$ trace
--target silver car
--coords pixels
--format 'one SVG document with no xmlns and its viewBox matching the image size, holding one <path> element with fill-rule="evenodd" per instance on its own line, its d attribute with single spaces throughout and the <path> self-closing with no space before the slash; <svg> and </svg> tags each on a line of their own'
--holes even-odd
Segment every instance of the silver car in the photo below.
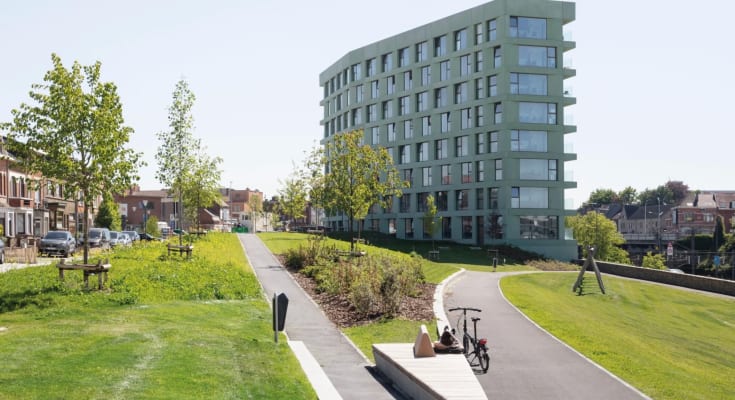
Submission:
<svg viewBox="0 0 735 400">
<path fill-rule="evenodd" d="M 56 254 L 66 257 L 75 253 L 76 247 L 76 242 L 73 236 L 69 231 L 59 230 L 48 232 L 41 240 L 39 246 L 39 255 L 47 254 L 48 256 Z"/>
</svg>

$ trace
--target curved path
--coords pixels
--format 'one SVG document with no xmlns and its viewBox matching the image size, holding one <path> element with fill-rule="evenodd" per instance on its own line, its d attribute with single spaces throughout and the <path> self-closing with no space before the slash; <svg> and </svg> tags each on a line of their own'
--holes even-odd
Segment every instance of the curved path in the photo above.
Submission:
<svg viewBox="0 0 735 400">
<path fill-rule="evenodd" d="M 482 308 L 478 329 L 480 336 L 488 338 L 491 358 L 488 374 L 478 375 L 479 380 L 489 398 L 508 399 L 590 399 L 605 400 L 644 399 L 648 398 L 556 339 L 529 320 L 505 299 L 499 288 L 499 279 L 509 274 L 465 271 L 447 285 L 444 292 L 444 310 L 459 306 Z M 446 313 L 452 324 L 456 324 L 458 312 Z"/>
</svg>

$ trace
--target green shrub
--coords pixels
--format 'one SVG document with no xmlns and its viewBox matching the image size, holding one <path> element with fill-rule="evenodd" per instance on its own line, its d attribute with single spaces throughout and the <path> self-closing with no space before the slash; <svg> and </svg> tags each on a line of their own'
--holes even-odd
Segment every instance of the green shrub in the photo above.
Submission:
<svg viewBox="0 0 735 400">
<path fill-rule="evenodd" d="M 649 251 L 644 257 L 642 263 L 642 267 L 646 268 L 657 269 L 661 270 L 666 269 L 665 262 L 663 255 L 659 254 L 653 254 Z"/>
<path fill-rule="evenodd" d="M 358 313 L 365 316 L 373 314 L 379 310 L 379 300 L 375 288 L 375 280 L 373 275 L 366 270 L 358 276 L 350 288 L 348 297 L 350 302 L 355 308 Z"/>
</svg>

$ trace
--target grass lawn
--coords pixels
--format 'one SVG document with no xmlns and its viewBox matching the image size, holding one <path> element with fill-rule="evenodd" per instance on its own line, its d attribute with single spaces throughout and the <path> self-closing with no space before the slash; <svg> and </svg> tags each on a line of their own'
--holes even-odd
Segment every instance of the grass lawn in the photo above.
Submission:
<svg viewBox="0 0 735 400">
<path fill-rule="evenodd" d="M 577 277 L 577 273 L 545 273 L 510 276 L 500 281 L 505 296 L 534 321 L 571 346 L 654 399 L 722 399 L 735 398 L 735 299 L 721 296 L 709 295 L 609 276 L 604 277 L 606 296 L 596 286 L 594 275 L 588 273 L 585 282 L 585 294 L 580 297 L 570 290 Z"/>
<path fill-rule="evenodd" d="M 374 363 L 375 362 L 372 350 L 372 344 L 377 343 L 413 343 L 422 324 L 426 325 L 430 334 L 436 340 L 434 332 L 434 321 L 411 321 L 399 319 L 393 319 L 385 321 L 361 326 L 357 326 L 343 329 L 344 332 L 363 353 L 367 357 Z"/>
<path fill-rule="evenodd" d="M 0 399 L 70 398 L 151 399 L 214 398 L 220 399 L 265 398 L 315 399 L 315 394 L 284 339 L 277 346 L 273 341 L 269 307 L 245 258 L 235 234 L 212 234 L 196 242 L 192 259 L 168 258 L 163 243 L 145 243 L 109 253 L 112 270 L 106 290 L 83 290 L 81 275 L 78 271 L 67 271 L 65 283 L 59 282 L 56 267 L 50 266 L 29 268 L 0 274 L 0 328 L 0 357 L 3 361 L 0 371 Z"/>
</svg>

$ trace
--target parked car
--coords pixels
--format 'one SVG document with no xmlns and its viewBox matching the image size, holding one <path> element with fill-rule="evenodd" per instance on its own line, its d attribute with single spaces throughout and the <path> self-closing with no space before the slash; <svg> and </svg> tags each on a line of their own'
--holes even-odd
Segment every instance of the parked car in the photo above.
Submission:
<svg viewBox="0 0 735 400">
<path fill-rule="evenodd" d="M 69 231 L 61 230 L 57 230 L 55 231 L 50 231 L 40 240 L 39 249 L 39 255 L 45 254 L 50 256 L 54 254 L 58 254 L 64 257 L 67 257 L 74 254 L 76 249 L 76 241 L 73 236 Z"/>
<path fill-rule="evenodd" d="M 140 240 L 139 235 L 137 232 L 133 231 L 123 231 L 122 233 L 126 234 L 130 239 L 132 243 L 133 242 Z"/>
<path fill-rule="evenodd" d="M 110 247 L 110 233 L 109 229 L 105 228 L 91 228 L 88 233 L 89 239 L 89 247 L 99 247 L 105 249 Z"/>
<path fill-rule="evenodd" d="M 157 237 L 153 236 L 147 233 L 140 233 L 139 236 L 140 240 L 143 241 L 161 241 L 164 239 Z"/>
<path fill-rule="evenodd" d="M 121 237 L 122 236 L 120 232 L 114 231 L 110 231 L 110 247 L 115 247 L 123 243 L 120 242 L 123 240 Z"/>
<path fill-rule="evenodd" d="M 132 242 L 132 240 L 128 234 L 124 232 L 118 232 L 118 239 L 119 245 L 126 246 L 130 246 Z"/>
</svg>

